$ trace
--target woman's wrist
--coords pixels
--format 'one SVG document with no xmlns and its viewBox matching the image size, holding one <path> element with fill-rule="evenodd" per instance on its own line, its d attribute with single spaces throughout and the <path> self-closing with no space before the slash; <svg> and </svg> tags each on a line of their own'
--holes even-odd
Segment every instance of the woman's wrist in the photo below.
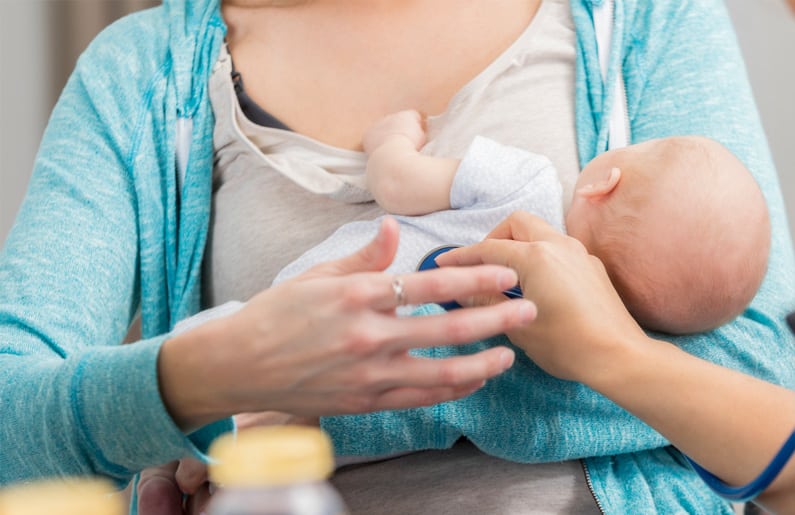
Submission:
<svg viewBox="0 0 795 515">
<path fill-rule="evenodd" d="M 655 366 L 668 349 L 661 348 L 671 344 L 648 337 L 643 331 L 636 334 L 618 336 L 603 344 L 598 344 L 599 349 L 582 369 L 578 380 L 593 389 L 618 402 L 627 391 L 636 388 L 638 384 L 643 384 L 648 377 L 648 371 Z"/>
<path fill-rule="evenodd" d="M 214 382 L 214 368 L 219 367 L 210 357 L 208 351 L 217 345 L 224 333 L 225 319 L 210 321 L 186 332 L 167 339 L 162 345 L 158 359 L 158 377 L 161 397 L 166 408 L 177 426 L 186 433 L 235 413 L 221 398 L 221 390 Z"/>
</svg>

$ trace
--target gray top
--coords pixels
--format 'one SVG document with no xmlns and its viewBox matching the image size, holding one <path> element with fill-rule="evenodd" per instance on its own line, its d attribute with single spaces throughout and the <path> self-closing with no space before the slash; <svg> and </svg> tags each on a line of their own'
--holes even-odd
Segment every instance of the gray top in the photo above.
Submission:
<svg viewBox="0 0 795 515">
<path fill-rule="evenodd" d="M 585 483 L 583 465 L 578 461 L 530 465 L 507 461 L 484 454 L 466 440 L 460 440 L 452 449 L 424 451 L 380 462 L 347 466 L 337 471 L 331 481 L 344 498 L 352 515 L 405 515 L 414 514 L 455 515 L 594 514 L 600 513 Z"/>
</svg>

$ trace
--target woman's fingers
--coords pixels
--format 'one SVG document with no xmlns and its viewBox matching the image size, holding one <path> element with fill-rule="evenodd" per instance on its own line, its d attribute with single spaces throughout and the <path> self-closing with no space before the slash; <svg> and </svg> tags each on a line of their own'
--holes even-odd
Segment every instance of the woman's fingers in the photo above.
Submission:
<svg viewBox="0 0 795 515">
<path fill-rule="evenodd" d="M 202 462 L 190 457 L 181 459 L 175 473 L 175 479 L 181 491 L 186 494 L 195 494 L 203 484 L 207 482 L 207 466 Z"/>
<path fill-rule="evenodd" d="M 203 515 L 206 513 L 206 509 L 211 499 L 210 484 L 206 482 L 199 487 L 195 493 L 186 498 L 185 503 L 185 515 Z"/>
<path fill-rule="evenodd" d="M 343 310 L 351 311 L 365 309 L 385 312 L 391 312 L 401 305 L 412 305 L 433 302 L 443 302 L 478 295 L 486 295 L 498 293 L 516 285 L 518 280 L 516 272 L 503 266 L 491 265 L 464 269 L 449 268 L 432 270 L 395 276 L 381 273 L 359 273 L 346 277 L 316 278 L 312 285 L 312 302 L 340 303 Z M 292 284 L 284 283 L 276 288 L 289 288 L 295 293 L 297 285 L 307 281 L 297 277 Z"/>
<path fill-rule="evenodd" d="M 556 230 L 547 222 L 541 218 L 525 211 L 515 211 L 493 229 L 486 237 L 486 239 L 504 239 L 522 241 L 528 242 L 553 239 L 561 235 L 560 231 Z"/>
<path fill-rule="evenodd" d="M 513 299 L 508 301 L 493 305 L 453 311 L 438 315 L 428 316 L 407 317 L 385 320 L 377 329 L 381 334 L 375 336 L 390 343 L 383 348 L 393 351 L 407 350 L 416 348 L 467 343 L 505 332 L 525 325 L 536 317 L 536 306 L 526 299 Z"/>
<path fill-rule="evenodd" d="M 502 265 L 515 269 L 522 263 L 522 253 L 527 251 L 527 246 L 516 245 L 512 242 L 532 243 L 537 242 L 551 242 L 558 243 L 563 242 L 567 245 L 577 245 L 579 242 L 567 236 L 554 228 L 541 218 L 523 211 L 518 211 L 513 213 L 494 228 L 483 241 L 471 246 L 459 248 L 442 254 L 435 259 L 440 266 L 468 266 L 487 263 Z"/>
<path fill-rule="evenodd" d="M 362 299 L 374 309 L 382 311 L 390 311 L 401 305 L 435 302 L 444 302 L 470 296 L 498 293 L 517 284 L 517 274 L 512 270 L 497 266 L 484 266 L 465 269 L 438 269 L 392 277 L 384 276 L 367 278 L 367 283 L 373 288 L 371 297 Z"/>
<path fill-rule="evenodd" d="M 158 467 L 151 467 L 142 471 L 137 486 L 139 512 L 148 515 L 183 515 L 182 504 L 183 500 L 182 493 L 174 476 L 179 463 L 175 461 Z"/>
<path fill-rule="evenodd" d="M 367 373 L 358 377 L 357 382 L 353 383 L 354 400 L 349 403 L 349 412 L 364 412 L 406 408 L 431 405 L 467 396 L 483 386 L 487 380 L 507 370 L 514 362 L 514 352 L 506 347 L 496 347 L 471 355 L 439 359 L 421 358 L 408 356 L 386 361 L 379 368 L 372 364 L 365 369 Z"/>
<path fill-rule="evenodd" d="M 285 412 L 269 411 L 262 411 L 260 412 L 250 412 L 240 413 L 234 416 L 235 424 L 238 430 L 251 427 L 281 425 L 299 425 L 318 426 L 318 419 L 315 417 L 304 417 Z"/>
<path fill-rule="evenodd" d="M 435 260 L 440 267 L 456 267 L 482 265 L 488 264 L 505 266 L 514 270 L 518 270 L 521 263 L 522 243 L 507 239 L 487 239 L 480 242 L 464 247 L 457 248 L 439 255 Z"/>
<path fill-rule="evenodd" d="M 582 255 L 589 254 L 581 242 L 558 231 L 542 219 L 525 212 L 515 212 L 495 228 L 485 240 L 473 245 L 452 250 L 437 257 L 436 262 L 441 266 L 469 266 L 483 264 L 493 264 L 505 266 L 517 271 L 520 276 L 530 260 L 545 256 L 551 256 L 558 253 L 560 249 Z"/>
<path fill-rule="evenodd" d="M 368 376 L 371 384 L 367 387 L 382 391 L 397 388 L 420 388 L 425 389 L 448 388 L 459 389 L 482 383 L 486 380 L 500 374 L 512 366 L 515 358 L 514 351 L 508 347 L 498 346 L 474 354 L 442 358 L 428 358 L 416 357 L 406 354 L 399 358 L 391 360 L 379 369 L 373 368 Z"/>
</svg>

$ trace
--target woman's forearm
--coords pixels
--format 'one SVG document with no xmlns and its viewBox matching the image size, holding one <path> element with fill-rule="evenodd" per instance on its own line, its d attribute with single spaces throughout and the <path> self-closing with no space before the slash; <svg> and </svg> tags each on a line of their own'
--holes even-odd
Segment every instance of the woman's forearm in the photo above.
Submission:
<svg viewBox="0 0 795 515">
<path fill-rule="evenodd" d="M 655 428 L 684 453 L 727 483 L 740 486 L 749 483 L 763 470 L 795 427 L 795 392 L 695 357 L 667 342 L 649 339 L 623 346 L 622 354 L 614 359 L 614 365 L 602 368 L 588 379 L 590 385 Z M 783 471 L 758 501 L 773 511 L 790 512 L 795 506 L 795 460 L 791 460 Z"/>
</svg>

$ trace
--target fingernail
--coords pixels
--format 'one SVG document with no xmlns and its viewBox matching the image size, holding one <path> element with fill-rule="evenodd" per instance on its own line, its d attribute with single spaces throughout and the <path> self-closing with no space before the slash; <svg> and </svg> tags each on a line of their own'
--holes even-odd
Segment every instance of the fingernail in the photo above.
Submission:
<svg viewBox="0 0 795 515">
<path fill-rule="evenodd" d="M 456 255 L 453 253 L 452 255 L 453 250 L 449 250 L 441 253 L 435 257 L 434 258 L 434 262 L 438 264 L 442 264 L 446 261 L 450 262 L 450 257 Z"/>
<path fill-rule="evenodd" d="M 512 287 L 516 285 L 518 281 L 518 277 L 515 271 L 511 270 L 505 270 L 500 273 L 497 278 L 498 288 L 503 290 Z"/>
<path fill-rule="evenodd" d="M 503 369 L 506 370 L 512 366 L 514 359 L 514 352 L 511 350 L 506 348 L 501 354 L 500 359 L 500 364 Z"/>
<path fill-rule="evenodd" d="M 534 303 L 525 299 L 520 300 L 519 313 L 521 320 L 526 322 L 534 319 L 537 313 L 537 309 Z"/>
</svg>

